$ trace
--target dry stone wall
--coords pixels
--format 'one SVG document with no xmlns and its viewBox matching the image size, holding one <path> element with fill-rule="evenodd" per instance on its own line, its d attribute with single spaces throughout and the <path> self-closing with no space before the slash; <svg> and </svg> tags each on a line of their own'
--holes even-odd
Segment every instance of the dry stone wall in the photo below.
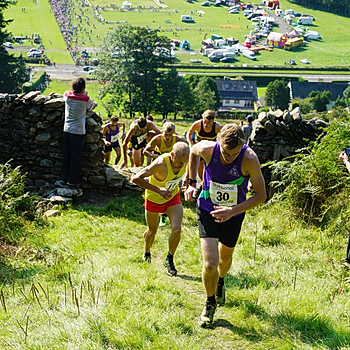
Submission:
<svg viewBox="0 0 350 350">
<path fill-rule="evenodd" d="M 302 118 L 299 107 L 298 107 L 291 112 L 278 110 L 267 112 L 261 112 L 253 124 L 253 130 L 251 135 L 250 146 L 257 154 L 261 164 L 271 161 L 278 161 L 296 154 L 307 145 L 310 141 L 314 141 L 323 132 L 323 128 L 327 127 L 328 123 L 318 118 L 315 118 L 307 121 Z M 271 172 L 267 166 L 262 169 L 266 184 L 270 183 L 271 179 Z"/>
<path fill-rule="evenodd" d="M 12 166 L 21 166 L 21 172 L 27 174 L 27 190 L 34 194 L 52 188 L 55 181 L 59 179 L 62 162 L 61 147 L 64 117 L 64 101 L 61 94 L 51 94 L 47 96 L 41 95 L 39 91 L 35 91 L 24 94 L 0 94 L 0 162 L 5 163 L 11 159 Z M 92 188 L 99 191 L 119 190 L 128 187 L 132 189 L 133 185 L 128 182 L 132 173 L 129 169 L 120 174 L 115 167 L 105 165 L 102 160 L 103 143 L 101 129 L 102 119 L 94 112 L 88 112 L 86 120 L 86 133 L 83 153 L 82 176 L 82 189 Z"/>
</svg>

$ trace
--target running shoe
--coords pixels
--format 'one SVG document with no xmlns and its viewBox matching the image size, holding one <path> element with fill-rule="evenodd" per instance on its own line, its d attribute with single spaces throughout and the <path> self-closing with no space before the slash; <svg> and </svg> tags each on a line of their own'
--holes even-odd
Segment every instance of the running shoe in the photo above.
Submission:
<svg viewBox="0 0 350 350">
<path fill-rule="evenodd" d="M 160 215 L 160 220 L 159 225 L 160 227 L 164 227 L 167 226 L 166 217 L 167 216 Z"/>
<path fill-rule="evenodd" d="M 173 261 L 168 259 L 168 257 L 166 257 L 164 261 L 164 265 L 167 269 L 168 274 L 171 276 L 175 276 L 177 275 L 177 271 L 176 269 Z"/>
<path fill-rule="evenodd" d="M 202 328 L 206 328 L 211 326 L 213 322 L 213 318 L 216 310 L 216 304 L 214 305 L 211 304 L 207 301 L 203 311 L 200 317 L 199 324 Z"/>
<path fill-rule="evenodd" d="M 217 286 L 216 297 L 217 302 L 218 306 L 224 306 L 225 304 L 225 285 L 218 284 Z"/>
<path fill-rule="evenodd" d="M 144 262 L 151 263 L 151 254 L 148 254 L 144 253 L 143 256 L 143 260 Z"/>
</svg>

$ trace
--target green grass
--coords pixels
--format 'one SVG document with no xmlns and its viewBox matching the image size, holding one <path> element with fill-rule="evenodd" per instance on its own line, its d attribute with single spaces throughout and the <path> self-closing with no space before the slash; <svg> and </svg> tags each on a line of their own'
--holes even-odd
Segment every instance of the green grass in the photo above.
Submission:
<svg viewBox="0 0 350 350">
<path fill-rule="evenodd" d="M 40 0 L 34 2 L 31 0 L 22 0 L 15 5 L 11 5 L 5 12 L 5 18 L 12 18 L 15 20 L 6 28 L 15 36 L 31 36 L 36 33 L 39 33 L 43 41 L 43 44 L 46 49 L 66 50 L 66 45 L 60 31 L 57 23 L 51 11 L 51 7 L 48 1 Z M 72 63 L 70 55 L 65 52 L 53 52 L 48 55 L 52 54 L 52 58 L 58 63 Z M 23 41 L 23 45 L 37 46 L 37 45 L 27 40 Z M 26 8 L 24 13 L 21 8 Z M 51 41 L 52 45 L 48 42 Z"/>
<path fill-rule="evenodd" d="M 110 10 L 101 12 L 105 19 L 112 21 L 111 23 L 101 23 L 94 19 L 91 8 L 85 8 L 83 25 L 78 37 L 78 44 L 83 47 L 99 47 L 106 32 L 114 29 L 117 21 L 124 22 L 125 20 L 134 25 L 148 26 L 154 30 L 160 27 L 163 34 L 180 40 L 188 39 L 193 49 L 198 50 L 205 35 L 209 37 L 213 32 L 224 37 L 233 36 L 242 42 L 252 23 L 246 19 L 242 13 L 230 15 L 225 7 L 201 7 L 199 3 L 191 4 L 178 0 L 168 0 L 164 3 L 169 6 L 162 12 L 152 12 L 145 10 L 141 12 L 123 12 Z M 347 47 L 346 43 L 350 41 L 350 35 L 347 17 L 310 9 L 292 4 L 286 0 L 281 0 L 282 9 L 292 8 L 296 11 L 312 15 L 317 19 L 311 29 L 319 31 L 323 39 L 319 41 L 309 41 L 307 48 L 301 48 L 290 53 L 277 48 L 272 52 L 263 52 L 257 56 L 257 61 L 253 62 L 246 58 L 240 56 L 236 65 L 283 65 L 284 62 L 294 58 L 301 67 L 300 59 L 307 58 L 311 61 L 310 66 L 317 67 L 321 70 L 326 66 L 349 66 Z M 19 5 L 9 7 L 4 16 L 16 18 L 9 28 L 15 35 L 24 34 L 30 35 L 37 32 L 42 35 L 46 49 L 65 49 L 65 45 L 53 16 L 49 11 L 49 4 L 45 2 L 34 3 L 30 0 L 24 0 Z M 176 61 L 183 64 L 188 64 L 193 57 L 177 50 Z M 196 23 L 181 23 L 181 14 L 191 14 L 192 10 Z M 60 63 L 67 59 L 66 63 L 71 63 L 70 58 L 52 53 L 53 59 Z M 157 6 L 152 2 L 133 2 L 134 6 Z M 93 0 L 92 5 L 107 5 L 109 1 L 103 0 Z M 165 30 L 176 27 L 181 29 L 176 36 Z M 196 12 L 199 8 L 206 13 L 200 17 Z M 208 58 L 197 55 L 205 63 L 209 63 Z M 21 11 L 22 6 L 26 6 L 26 14 Z M 77 21 L 73 15 L 73 24 L 77 25 Z M 77 2 L 74 7 L 80 13 Z M 122 1 L 116 3 L 120 9 Z M 49 48 L 48 40 L 54 44 Z M 85 19 L 89 19 L 89 25 L 86 24 Z M 94 33 L 89 33 L 91 27 Z M 178 13 L 173 12 L 176 8 Z M 96 29 L 90 26 L 95 25 Z"/>
<path fill-rule="evenodd" d="M 342 272 L 336 264 L 344 257 L 346 236 L 327 237 L 324 233 L 306 227 L 292 220 L 287 211 L 280 205 L 262 207 L 248 213 L 234 256 L 234 263 L 226 278 L 227 294 L 226 306 L 217 310 L 213 329 L 205 330 L 197 326 L 197 320 L 206 299 L 200 277 L 202 263 L 194 205 L 185 203 L 182 238 L 175 259 L 179 274 L 175 279 L 166 275 L 162 262 L 167 251 L 169 228 L 159 229 L 152 251 L 152 264 L 144 264 L 141 259 L 145 224 L 141 196 L 127 194 L 129 196 L 117 198 L 104 207 L 78 207 L 63 211 L 60 217 L 51 218 L 48 225 L 34 236 L 29 238 L 15 259 L 2 259 L 0 264 L 1 280 L 7 312 L 0 306 L 0 347 L 22 349 L 226 349 L 283 349 L 350 349 L 349 315 L 348 311 L 349 275 Z M 19 324 L 25 329 L 28 316 L 27 339 Z"/>
</svg>

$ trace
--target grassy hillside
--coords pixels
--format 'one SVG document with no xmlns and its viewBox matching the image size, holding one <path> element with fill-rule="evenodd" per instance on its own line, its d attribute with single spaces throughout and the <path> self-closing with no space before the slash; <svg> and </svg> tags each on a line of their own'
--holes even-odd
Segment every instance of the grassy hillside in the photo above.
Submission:
<svg viewBox="0 0 350 350">
<path fill-rule="evenodd" d="M 175 257 L 179 277 L 171 278 L 166 275 L 162 262 L 167 252 L 167 241 L 170 231 L 169 226 L 159 230 L 152 250 L 152 264 L 142 263 L 144 222 L 142 193 L 123 193 L 105 205 L 100 196 L 94 198 L 95 206 L 76 206 L 62 211 L 61 216 L 50 218 L 45 225 L 37 225 L 28 232 L 25 240 L 15 247 L 0 244 L 0 349 L 11 349 L 217 349 L 286 350 L 297 349 L 350 350 L 349 311 L 350 273 L 338 267 L 345 257 L 349 216 L 349 177 L 336 155 L 350 142 L 350 127 L 348 123 L 333 121 L 326 137 L 290 169 L 290 176 L 284 179 L 287 189 L 283 198 L 273 200 L 247 214 L 239 241 L 234 253 L 234 262 L 226 278 L 227 294 L 226 306 L 218 309 L 212 329 L 202 329 L 196 324 L 206 298 L 201 281 L 201 266 L 202 262 L 194 203 L 184 203 L 184 214 L 182 238 Z M 324 210 L 316 227 L 312 224 L 320 213 L 302 204 L 302 198 Z M 293 199 L 294 188 L 298 189 L 298 198 Z"/>
</svg>

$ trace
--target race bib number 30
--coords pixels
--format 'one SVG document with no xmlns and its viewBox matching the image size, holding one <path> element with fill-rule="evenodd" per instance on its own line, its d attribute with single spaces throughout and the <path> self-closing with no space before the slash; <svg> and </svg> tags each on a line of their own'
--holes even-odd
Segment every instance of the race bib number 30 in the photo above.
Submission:
<svg viewBox="0 0 350 350">
<path fill-rule="evenodd" d="M 214 204 L 220 206 L 233 206 L 237 205 L 238 188 L 237 185 L 229 184 L 222 184 L 214 182 L 211 181 L 210 184 L 209 188 L 210 198 L 213 203 Z"/>
</svg>

